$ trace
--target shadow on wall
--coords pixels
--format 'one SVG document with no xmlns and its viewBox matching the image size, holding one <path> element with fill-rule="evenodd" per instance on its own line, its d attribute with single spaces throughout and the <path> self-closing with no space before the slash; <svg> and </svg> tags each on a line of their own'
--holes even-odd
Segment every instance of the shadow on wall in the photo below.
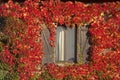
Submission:
<svg viewBox="0 0 120 80">
<path fill-rule="evenodd" d="M 87 3 L 97 3 L 110 2 L 115 2 L 120 0 L 69 0 L 70 1 L 74 2 L 77 1 Z M 61 0 L 59 1 L 67 2 L 68 0 Z"/>
<path fill-rule="evenodd" d="M 92 37 L 89 31 L 89 28 L 92 26 L 90 25 L 86 26 L 88 27 L 88 31 L 86 35 L 88 38 L 88 43 L 90 46 L 88 49 L 87 55 L 89 56 L 85 59 L 88 61 L 88 62 L 92 60 L 91 59 L 92 53 L 91 55 L 92 48 L 93 42 L 92 44 L 91 37 Z"/>
<path fill-rule="evenodd" d="M 6 18 L 2 17 L 0 17 L 0 53 L 2 51 L 4 46 L 7 44 L 8 44 L 9 41 L 8 36 L 7 37 L 4 33 L 4 29 L 6 28 Z"/>
<path fill-rule="evenodd" d="M 0 31 L 1 33 L 4 29 L 6 24 L 5 19 L 4 17 L 0 17 Z"/>
<path fill-rule="evenodd" d="M 14 2 L 19 2 L 20 3 L 26 1 L 24 0 L 11 0 Z M 0 4 L 3 3 L 5 3 L 9 1 L 7 0 L 0 0 Z"/>
</svg>

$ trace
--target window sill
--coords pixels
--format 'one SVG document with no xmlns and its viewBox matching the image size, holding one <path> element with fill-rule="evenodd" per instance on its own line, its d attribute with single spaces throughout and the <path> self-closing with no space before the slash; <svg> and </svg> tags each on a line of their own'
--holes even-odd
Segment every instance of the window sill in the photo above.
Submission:
<svg viewBox="0 0 120 80">
<path fill-rule="evenodd" d="M 60 61 L 55 63 L 60 66 L 65 66 L 74 65 L 76 63 L 72 62 L 64 61 Z"/>
</svg>

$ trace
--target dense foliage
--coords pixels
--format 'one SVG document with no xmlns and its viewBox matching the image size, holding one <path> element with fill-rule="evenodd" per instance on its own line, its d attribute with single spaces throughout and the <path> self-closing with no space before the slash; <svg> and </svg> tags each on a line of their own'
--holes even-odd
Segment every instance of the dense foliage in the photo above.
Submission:
<svg viewBox="0 0 120 80">
<path fill-rule="evenodd" d="M 3 80 L 32 80 L 30 79 L 37 80 L 52 80 L 56 79 L 63 80 L 61 79 L 68 80 L 119 80 L 120 78 L 120 6 L 120 2 L 112 2 L 96 4 L 97 3 L 89 4 L 85 4 L 80 2 L 76 2 L 74 3 L 69 1 L 67 2 L 62 2 L 50 0 L 51 1 L 31 0 L 27 0 L 23 3 L 18 3 L 11 0 L 9 0 L 8 3 L 1 4 L 0 7 L 0 15 L 2 19 L 3 20 L 0 25 L 3 29 L 0 34 L 0 79 Z M 44 56 L 43 47 L 43 43 L 41 34 L 42 32 L 46 27 L 43 26 L 43 24 L 47 25 L 47 29 L 48 28 L 50 32 L 50 36 L 49 40 L 50 44 L 54 47 L 55 45 L 55 41 L 56 29 L 57 25 L 67 25 L 65 26 L 74 28 L 75 26 L 79 27 L 84 25 L 90 25 L 89 31 L 91 36 L 91 42 L 92 46 L 91 51 L 92 56 L 91 58 L 91 62 L 87 64 L 78 65 L 78 64 L 71 66 L 60 67 L 60 66 L 53 64 L 48 64 L 47 66 L 43 66 L 41 65 L 43 54 Z M 5 25 L 2 24 L 5 22 Z M 5 27 L 2 26 L 7 26 Z"/>
</svg>

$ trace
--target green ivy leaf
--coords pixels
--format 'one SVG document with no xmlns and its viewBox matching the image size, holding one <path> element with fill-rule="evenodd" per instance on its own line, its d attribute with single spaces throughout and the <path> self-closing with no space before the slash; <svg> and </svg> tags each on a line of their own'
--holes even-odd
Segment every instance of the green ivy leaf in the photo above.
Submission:
<svg viewBox="0 0 120 80">
<path fill-rule="evenodd" d="M 0 68 L 0 80 L 3 80 L 8 72 L 9 71 L 1 70 Z"/>
<path fill-rule="evenodd" d="M 7 64 L 0 62 L 0 69 L 3 70 L 10 71 L 10 66 Z"/>
</svg>

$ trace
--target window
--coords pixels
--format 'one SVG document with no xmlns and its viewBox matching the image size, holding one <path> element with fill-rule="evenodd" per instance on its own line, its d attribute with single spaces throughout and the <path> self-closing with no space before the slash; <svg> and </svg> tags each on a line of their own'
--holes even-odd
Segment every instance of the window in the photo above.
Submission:
<svg viewBox="0 0 120 80">
<path fill-rule="evenodd" d="M 63 61 L 68 62 L 74 62 L 75 60 L 75 27 L 74 29 L 70 28 L 67 28 L 60 26 L 58 27 L 57 28 L 57 32 L 56 41 L 57 39 L 56 46 L 56 62 L 62 62 L 60 61 L 65 62 Z"/>
<path fill-rule="evenodd" d="M 90 47 L 89 38 L 90 36 L 88 30 L 89 26 L 80 27 L 72 28 L 63 26 L 59 26 L 57 27 L 56 42 L 56 47 L 53 47 L 50 45 L 48 40 L 50 36 L 50 33 L 48 29 L 46 27 L 46 29 L 42 31 L 42 35 L 44 46 L 44 52 L 45 52 L 42 62 L 43 60 L 43 64 L 48 63 L 54 62 L 59 64 L 60 61 L 60 64 L 65 62 L 70 63 L 70 64 L 76 62 L 74 63 L 78 62 L 78 63 L 80 62 L 85 63 L 89 60 L 90 56 Z"/>
</svg>

